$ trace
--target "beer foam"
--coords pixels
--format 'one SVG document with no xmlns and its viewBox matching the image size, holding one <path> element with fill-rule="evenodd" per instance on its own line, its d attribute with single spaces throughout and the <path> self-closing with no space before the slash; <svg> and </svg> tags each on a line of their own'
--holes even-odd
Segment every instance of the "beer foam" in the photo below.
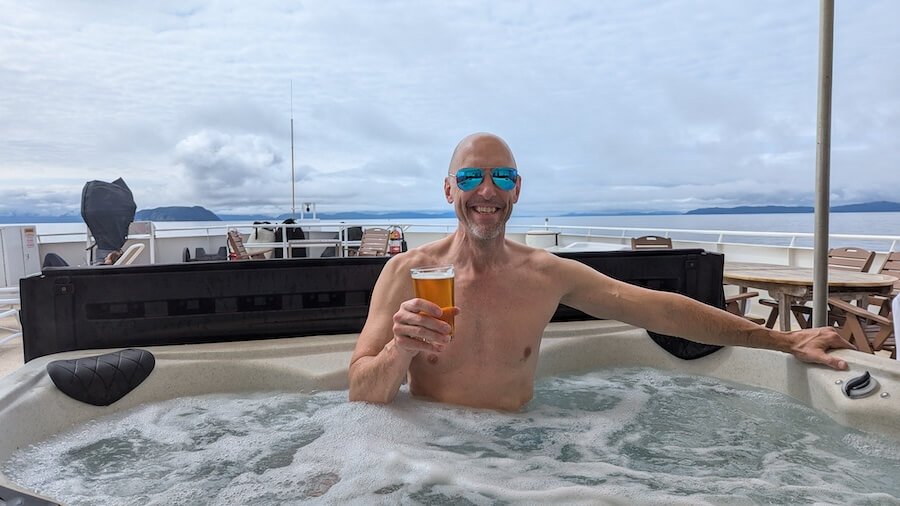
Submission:
<svg viewBox="0 0 900 506">
<path fill-rule="evenodd" d="M 422 272 L 418 273 L 413 273 L 412 276 L 413 279 L 450 279 L 454 278 L 453 273 L 441 272 Z"/>
<path fill-rule="evenodd" d="M 0 467 L 14 482 L 69 504 L 246 504 L 545 503 L 585 504 L 624 503 L 658 504 L 781 503 L 897 503 L 900 484 L 894 477 L 900 444 L 846 428 L 781 394 L 701 377 L 668 374 L 648 369 L 612 369 L 585 374 L 541 379 L 536 383 L 534 400 L 522 412 L 508 413 L 459 407 L 414 399 L 404 386 L 392 404 L 380 405 L 347 401 L 347 392 L 224 394 L 174 399 L 101 418 L 20 451 Z"/>
</svg>

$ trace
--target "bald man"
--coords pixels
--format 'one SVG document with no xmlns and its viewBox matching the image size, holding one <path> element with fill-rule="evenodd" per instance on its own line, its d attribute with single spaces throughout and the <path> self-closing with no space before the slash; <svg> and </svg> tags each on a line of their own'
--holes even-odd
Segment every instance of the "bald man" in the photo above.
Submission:
<svg viewBox="0 0 900 506">
<path fill-rule="evenodd" d="M 584 264 L 506 239 L 505 227 L 524 183 L 509 146 L 500 138 L 484 132 L 465 137 L 454 150 L 444 185 L 445 199 L 453 205 L 460 225 L 452 235 L 393 257 L 387 262 L 375 286 L 367 320 L 360 336 L 349 366 L 350 399 L 380 403 L 392 402 L 405 378 L 415 397 L 468 406 L 504 410 L 519 410 L 531 399 L 542 334 L 560 302 L 599 318 L 614 319 L 664 334 L 684 337 L 702 343 L 766 348 L 791 353 L 800 359 L 845 370 L 846 363 L 825 353 L 832 348 L 854 348 L 829 327 L 781 333 L 678 294 L 645 289 L 609 278 Z M 414 296 L 410 268 L 447 264 L 455 265 L 455 331 L 441 319 L 441 307 Z"/>
</svg>

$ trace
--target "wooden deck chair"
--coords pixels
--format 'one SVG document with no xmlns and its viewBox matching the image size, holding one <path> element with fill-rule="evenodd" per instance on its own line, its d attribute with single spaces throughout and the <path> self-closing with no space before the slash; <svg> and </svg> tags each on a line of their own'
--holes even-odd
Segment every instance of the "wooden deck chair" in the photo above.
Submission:
<svg viewBox="0 0 900 506">
<path fill-rule="evenodd" d="M 866 272 L 870 268 L 875 256 L 875 252 L 853 247 L 845 247 L 841 248 L 834 248 L 830 249 L 827 256 L 829 269 L 835 269 L 859 272 Z"/>
<path fill-rule="evenodd" d="M 726 301 L 725 310 L 742 317 L 759 325 L 765 324 L 766 320 L 762 318 L 755 317 L 747 315 L 748 298 L 749 299 L 756 297 L 760 294 L 754 291 L 739 293 L 734 295 L 726 296 L 725 303 Z"/>
<path fill-rule="evenodd" d="M 113 265 L 130 265 L 140 254 L 144 250 L 145 246 L 143 243 L 135 243 L 128 247 L 116 261 Z"/>
<path fill-rule="evenodd" d="M 890 275 L 898 278 L 891 293 L 887 296 L 873 295 L 869 297 L 869 304 L 880 306 L 879 314 L 886 317 L 892 312 L 891 307 L 892 301 L 900 295 L 900 251 L 895 252 L 890 252 L 879 269 L 877 273 Z"/>
<path fill-rule="evenodd" d="M 389 230 L 382 228 L 369 228 L 364 231 L 361 239 L 360 246 L 356 254 L 358 256 L 386 256 L 388 251 Z"/>
<path fill-rule="evenodd" d="M 891 358 L 897 359 L 897 352 L 895 328 L 891 313 L 886 316 L 871 312 L 866 309 L 834 297 L 828 297 L 829 317 L 836 321 L 838 328 L 838 332 L 844 339 L 857 346 L 859 351 L 870 353 L 883 350 L 891 352 Z"/>
<path fill-rule="evenodd" d="M 830 316 L 839 326 L 838 330 L 844 338 L 856 344 L 861 350 L 867 351 L 864 346 L 868 345 L 873 351 L 887 350 L 891 352 L 891 358 L 897 359 L 896 340 L 896 331 L 900 326 L 900 267 L 900 252 L 890 252 L 879 269 L 877 273 L 890 275 L 898 278 L 894 285 L 892 292 L 888 296 L 876 295 L 869 295 L 866 305 L 873 305 L 878 307 L 877 314 L 878 318 L 874 317 L 869 310 L 852 305 L 848 308 L 846 302 L 829 299 Z M 854 319 L 848 320 L 841 320 L 842 312 Z M 862 336 L 866 336 L 867 343 L 862 343 Z"/>
<path fill-rule="evenodd" d="M 672 249 L 672 242 L 671 238 L 653 235 L 649 235 L 645 236 L 631 238 L 631 249 L 634 250 L 657 249 Z"/>
<path fill-rule="evenodd" d="M 229 247 L 236 260 L 260 259 L 265 258 L 264 254 L 250 255 L 244 245 L 243 238 L 237 229 L 232 229 L 227 231 L 227 239 Z"/>
<path fill-rule="evenodd" d="M 875 252 L 855 247 L 830 248 L 827 258 L 828 268 L 858 272 L 867 272 L 875 258 Z M 808 328 L 811 324 L 812 308 L 804 304 L 792 305 L 791 311 L 801 328 Z M 770 299 L 761 299 L 760 304 L 772 308 L 765 325 L 769 328 L 774 328 L 779 315 L 778 301 Z"/>
</svg>

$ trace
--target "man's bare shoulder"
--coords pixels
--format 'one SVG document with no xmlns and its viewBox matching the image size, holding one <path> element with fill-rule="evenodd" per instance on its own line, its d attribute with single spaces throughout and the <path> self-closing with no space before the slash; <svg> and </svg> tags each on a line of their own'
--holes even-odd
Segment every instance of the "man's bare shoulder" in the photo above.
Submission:
<svg viewBox="0 0 900 506">
<path fill-rule="evenodd" d="M 416 267 L 439 265 L 448 263 L 446 238 L 411 249 L 406 252 L 397 255 L 391 258 L 387 265 L 395 269 L 406 269 Z"/>
<path fill-rule="evenodd" d="M 533 268 L 550 269 L 563 269 L 567 266 L 571 266 L 572 262 L 579 263 L 572 260 L 563 258 L 553 253 L 543 249 L 535 248 L 519 243 L 512 241 L 508 241 L 508 247 L 510 252 L 521 261 L 530 264 Z"/>
<path fill-rule="evenodd" d="M 561 289 L 564 294 L 581 286 L 588 285 L 599 282 L 606 282 L 612 280 L 588 265 L 573 259 L 562 257 L 546 250 L 534 248 L 526 245 L 513 246 L 514 255 L 518 260 L 516 264 L 518 268 L 524 268 L 549 280 L 548 282 L 553 284 Z"/>
</svg>

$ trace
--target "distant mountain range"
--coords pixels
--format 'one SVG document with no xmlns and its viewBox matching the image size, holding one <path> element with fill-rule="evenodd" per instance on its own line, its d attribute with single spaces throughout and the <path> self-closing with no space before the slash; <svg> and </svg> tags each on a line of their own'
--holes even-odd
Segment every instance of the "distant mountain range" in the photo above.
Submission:
<svg viewBox="0 0 900 506">
<path fill-rule="evenodd" d="M 329 213 L 316 213 L 317 219 L 331 220 L 398 219 L 421 219 L 452 218 L 456 215 L 452 212 L 432 213 L 410 212 L 405 212 L 400 211 L 383 213 L 371 212 L 351 212 Z M 258 215 L 231 215 L 223 214 L 218 216 L 225 221 L 248 221 L 253 220 L 282 221 L 292 217 L 290 214 L 284 214 L 274 217 L 262 217 Z M 299 214 L 294 217 L 299 220 Z"/>
<path fill-rule="evenodd" d="M 291 217 L 289 213 L 277 216 L 216 214 L 200 206 L 169 206 L 136 211 L 135 221 L 266 221 L 279 222 Z M 790 213 L 813 213 L 815 208 L 808 206 L 739 206 L 728 208 L 717 207 L 696 209 L 684 213 L 663 211 L 655 212 L 636 212 L 632 211 L 572 213 L 562 216 L 615 216 L 638 215 L 670 215 L 687 214 L 691 215 L 712 214 L 767 214 Z M 451 218 L 455 216 L 453 212 L 429 213 L 396 211 L 398 212 L 363 212 L 317 213 L 318 218 L 327 220 L 430 219 Z M 0 223 L 69 223 L 82 221 L 80 214 L 69 213 L 57 216 L 40 215 L 29 213 L 0 214 Z M 859 212 L 900 212 L 900 203 L 883 201 L 836 206 L 831 208 L 832 213 Z"/>
<path fill-rule="evenodd" d="M 224 214 L 218 215 L 201 206 L 169 206 L 150 209 L 143 209 L 135 212 L 135 221 L 227 221 L 231 222 L 248 221 L 262 221 L 279 222 L 290 218 L 291 214 L 284 214 L 277 216 Z M 452 212 L 430 213 L 396 211 L 398 212 L 359 212 L 317 213 L 317 218 L 326 220 L 403 219 L 422 219 L 451 218 L 456 215 Z M 40 215 L 31 213 L 13 213 L 9 214 L 0 214 L 0 223 L 14 224 L 37 223 L 75 223 L 84 221 L 80 214 L 69 213 L 57 216 Z"/>
<path fill-rule="evenodd" d="M 134 221 L 219 221 L 222 219 L 214 213 L 200 206 L 187 207 L 175 206 L 169 206 L 137 211 L 135 215 Z"/>
<path fill-rule="evenodd" d="M 590 216 L 652 216 L 675 215 L 680 215 L 685 213 L 678 211 L 636 211 L 618 210 L 616 211 L 598 211 L 590 212 L 568 213 L 561 215 L 567 217 Z"/>
<path fill-rule="evenodd" d="M 810 206 L 739 206 L 728 208 L 704 208 L 692 210 L 685 213 L 690 215 L 707 214 L 775 214 L 798 213 L 814 213 L 814 208 Z M 829 210 L 833 213 L 856 212 L 900 212 L 900 203 L 883 201 L 836 206 L 832 206 Z"/>
</svg>

